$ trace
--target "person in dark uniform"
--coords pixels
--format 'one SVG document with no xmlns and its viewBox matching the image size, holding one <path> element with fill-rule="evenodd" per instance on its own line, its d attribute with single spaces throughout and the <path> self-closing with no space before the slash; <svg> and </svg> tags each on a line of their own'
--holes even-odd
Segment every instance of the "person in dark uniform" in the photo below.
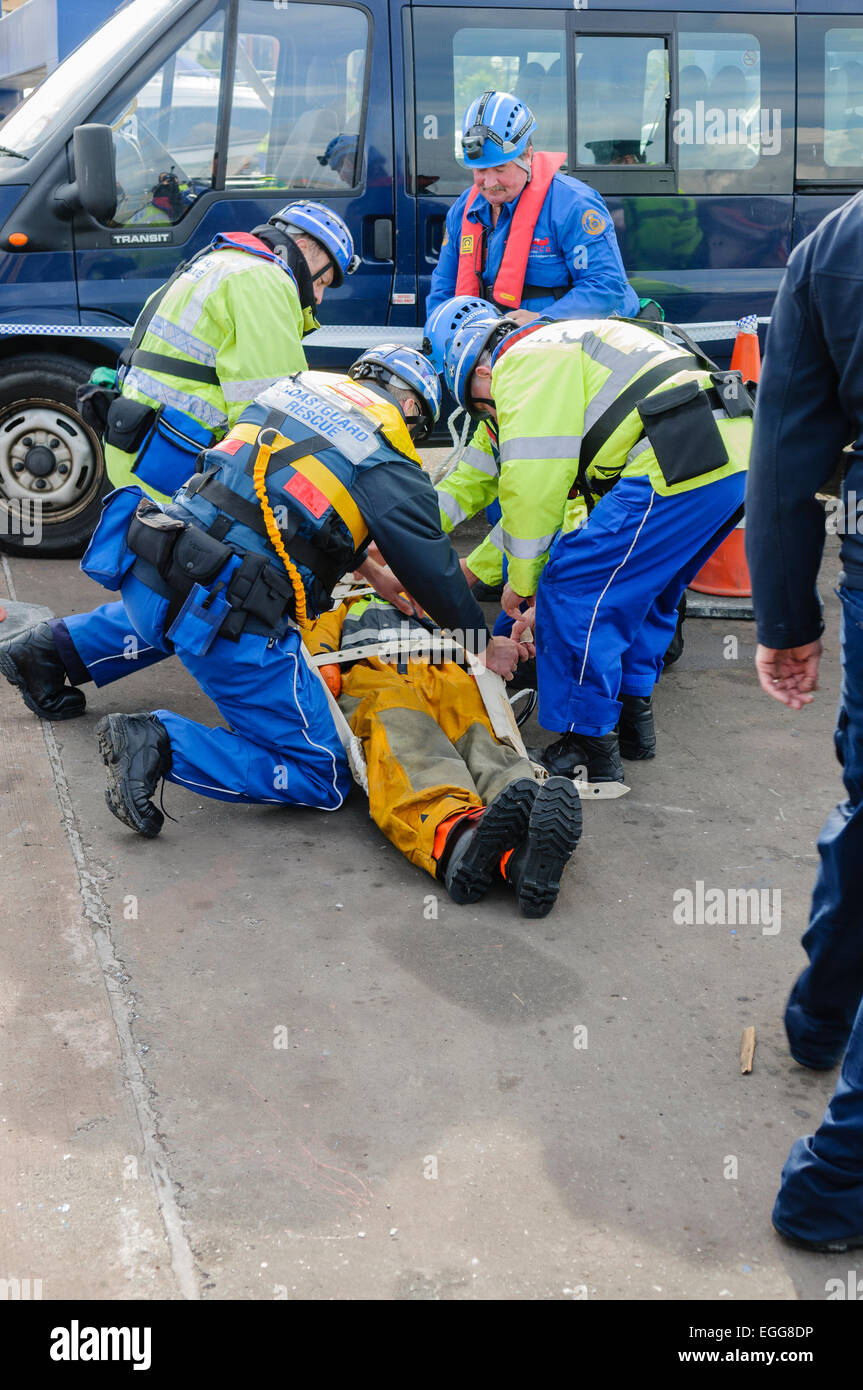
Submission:
<svg viewBox="0 0 863 1390">
<path fill-rule="evenodd" d="M 843 492 L 842 573 L 840 577 L 842 687 L 835 742 L 848 797 L 829 815 L 818 842 L 821 859 L 804 944 L 810 961 L 792 989 L 784 1018 L 791 1054 L 802 1066 L 828 1070 L 842 1059 L 841 1078 L 819 1129 L 792 1145 L 773 1212 L 773 1225 L 783 1236 L 812 1250 L 840 1250 L 863 1245 L 863 878 L 863 542 L 855 497 L 863 497 L 863 256 L 863 193 L 826 218 L 793 252 L 773 310 L 757 402 L 747 497 L 747 550 L 758 630 L 757 671 L 763 690 L 795 711 L 812 701 L 817 684 L 823 622 L 816 584 L 825 536 L 824 510 L 815 497 L 833 472 L 842 449 L 851 446 Z"/>
</svg>

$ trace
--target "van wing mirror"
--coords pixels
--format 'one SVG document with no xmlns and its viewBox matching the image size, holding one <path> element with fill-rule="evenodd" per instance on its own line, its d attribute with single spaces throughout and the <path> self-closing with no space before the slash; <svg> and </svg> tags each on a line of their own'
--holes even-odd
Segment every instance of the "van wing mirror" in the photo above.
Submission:
<svg viewBox="0 0 863 1390">
<path fill-rule="evenodd" d="M 54 199 L 60 204 L 57 210 L 61 217 L 70 217 L 80 209 L 103 224 L 113 218 L 117 204 L 117 191 L 115 171 L 115 150 L 111 126 L 91 122 L 76 127 L 73 132 L 73 157 L 74 181 L 57 188 Z"/>
</svg>

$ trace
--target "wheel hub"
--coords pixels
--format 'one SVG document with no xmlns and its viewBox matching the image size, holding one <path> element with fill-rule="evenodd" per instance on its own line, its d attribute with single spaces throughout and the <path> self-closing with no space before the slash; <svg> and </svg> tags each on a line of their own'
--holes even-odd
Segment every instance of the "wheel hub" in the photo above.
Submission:
<svg viewBox="0 0 863 1390">
<path fill-rule="evenodd" d="M 54 471 L 57 461 L 56 455 L 51 448 L 43 445 L 36 445 L 27 450 L 23 462 L 27 471 L 35 478 L 45 478 Z"/>
</svg>

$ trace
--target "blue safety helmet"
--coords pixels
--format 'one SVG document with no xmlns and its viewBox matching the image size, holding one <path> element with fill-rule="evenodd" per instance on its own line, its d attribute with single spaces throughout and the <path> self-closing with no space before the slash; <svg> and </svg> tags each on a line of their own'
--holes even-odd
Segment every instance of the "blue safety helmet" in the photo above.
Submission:
<svg viewBox="0 0 863 1390">
<path fill-rule="evenodd" d="M 449 298 L 434 309 L 427 320 L 422 348 L 423 353 L 429 357 L 439 374 L 443 371 L 446 344 L 453 335 L 470 321 L 497 313 L 495 306 L 481 298 L 465 295 Z"/>
<path fill-rule="evenodd" d="M 529 108 L 517 97 L 509 93 L 489 90 L 469 106 L 463 121 L 462 149 L 465 162 L 469 169 L 482 169 L 501 165 L 521 156 L 527 148 L 531 134 L 536 128 L 536 122 Z"/>
<path fill-rule="evenodd" d="M 424 429 L 420 437 L 430 432 L 440 413 L 442 394 L 440 380 L 431 363 L 426 357 L 412 349 L 395 343 L 386 343 L 365 352 L 349 367 L 348 374 L 354 380 L 372 379 L 379 382 L 385 389 L 393 381 L 398 385 L 416 393 L 421 407 Z"/>
<path fill-rule="evenodd" d="M 481 355 L 501 333 L 515 327 L 509 320 L 501 319 L 497 312 L 473 319 L 462 326 L 447 343 L 444 358 L 444 375 L 447 386 L 455 399 L 469 414 L 473 414 L 473 404 L 468 389 L 471 375 Z"/>
<path fill-rule="evenodd" d="M 329 165 L 333 168 L 348 157 L 355 161 L 358 148 L 358 136 L 354 134 L 338 134 L 330 140 L 323 155 L 316 156 L 317 162 L 323 166 Z"/>
<path fill-rule="evenodd" d="M 315 201 L 298 201 L 285 206 L 269 219 L 269 224 L 286 231 L 288 227 L 294 227 L 314 238 L 329 254 L 333 270 L 333 286 L 338 287 L 343 283 L 344 276 L 352 274 L 361 262 L 359 256 L 355 255 L 353 239 L 345 222 L 335 213 L 323 204 Z"/>
</svg>

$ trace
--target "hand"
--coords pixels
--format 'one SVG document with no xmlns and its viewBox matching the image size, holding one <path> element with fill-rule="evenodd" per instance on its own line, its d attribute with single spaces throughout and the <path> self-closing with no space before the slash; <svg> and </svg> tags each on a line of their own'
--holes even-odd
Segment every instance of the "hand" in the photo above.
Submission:
<svg viewBox="0 0 863 1390">
<path fill-rule="evenodd" d="M 380 597 L 390 603 L 401 612 L 409 616 L 422 614 L 420 606 L 405 593 L 401 582 L 388 566 L 377 564 L 372 558 L 367 558 L 365 563 L 355 572 L 362 575 Z"/>
<path fill-rule="evenodd" d="M 499 675 L 505 680 L 511 679 L 519 662 L 526 659 L 528 654 L 527 647 L 507 637 L 498 636 L 491 638 L 482 657 L 485 666 Z"/>
<path fill-rule="evenodd" d="M 535 635 L 535 606 L 532 606 L 513 623 L 510 635 L 512 639 L 518 642 L 526 648 L 528 655 L 532 658 L 536 656 Z"/>
<path fill-rule="evenodd" d="M 506 313 L 505 317 L 519 326 L 538 320 L 541 316 L 537 313 L 531 312 L 524 309 L 519 309 L 515 311 Z"/>
<path fill-rule="evenodd" d="M 507 581 L 504 587 L 501 602 L 502 608 L 508 615 L 517 621 L 521 616 L 522 605 L 527 604 L 532 608 L 536 603 L 535 595 L 523 596 L 517 593 Z"/>
<path fill-rule="evenodd" d="M 814 642 L 787 649 L 773 649 L 759 644 L 756 651 L 755 662 L 760 684 L 764 691 L 778 701 L 796 710 L 813 701 L 812 691 L 817 690 L 817 681 L 822 644 L 819 638 Z"/>
</svg>

